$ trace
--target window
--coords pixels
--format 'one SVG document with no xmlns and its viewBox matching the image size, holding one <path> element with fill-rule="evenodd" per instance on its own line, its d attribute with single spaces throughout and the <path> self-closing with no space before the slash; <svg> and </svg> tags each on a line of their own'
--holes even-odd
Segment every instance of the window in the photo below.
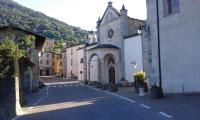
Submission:
<svg viewBox="0 0 200 120">
<path fill-rule="evenodd" d="M 49 54 L 47 54 L 46 56 L 48 59 L 49 55 Z"/>
<path fill-rule="evenodd" d="M 82 57 L 80 60 L 80 63 L 84 63 L 84 59 Z"/>
<path fill-rule="evenodd" d="M 93 38 L 93 42 L 96 42 L 96 38 Z"/>
<path fill-rule="evenodd" d="M 49 60 L 48 61 L 47 59 L 46 64 L 49 65 Z"/>
<path fill-rule="evenodd" d="M 44 61 L 40 60 L 40 64 L 44 63 L 42 62 Z"/>
<path fill-rule="evenodd" d="M 165 0 L 164 5 L 164 15 L 168 15 L 173 14 L 180 12 L 180 0 Z"/>
<path fill-rule="evenodd" d="M 62 61 L 60 61 L 60 65 L 62 65 Z"/>
</svg>

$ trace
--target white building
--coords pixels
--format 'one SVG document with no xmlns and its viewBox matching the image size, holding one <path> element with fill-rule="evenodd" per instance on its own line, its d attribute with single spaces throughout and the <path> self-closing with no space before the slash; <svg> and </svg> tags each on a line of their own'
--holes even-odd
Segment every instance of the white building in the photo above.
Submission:
<svg viewBox="0 0 200 120">
<path fill-rule="evenodd" d="M 144 68 L 148 73 L 151 85 L 157 84 L 157 86 L 162 86 L 164 93 L 173 93 L 196 92 L 200 92 L 200 56 L 198 53 L 200 50 L 199 44 L 200 46 L 200 25 L 199 21 L 200 17 L 199 13 L 200 9 L 200 0 L 147 0 L 147 18 L 146 25 L 144 32 L 143 40 L 145 48 L 144 53 L 144 57 L 147 59 L 144 63 Z"/>
<path fill-rule="evenodd" d="M 125 59 L 125 79 L 129 81 L 130 82 L 134 82 L 134 76 L 133 74 L 135 73 L 143 70 L 142 53 L 142 46 L 141 35 L 137 34 L 130 36 L 125 38 L 124 41 L 124 49 L 125 57 L 124 55 Z"/>
<path fill-rule="evenodd" d="M 79 70 L 78 69 L 78 54 L 77 49 L 82 48 L 83 46 L 83 44 L 79 44 L 77 45 L 76 45 L 69 47 L 65 49 L 66 51 L 66 59 L 67 65 L 66 63 L 67 68 L 66 71 L 66 77 L 73 78 L 77 78 L 78 76 L 78 71 L 81 71 Z"/>
</svg>

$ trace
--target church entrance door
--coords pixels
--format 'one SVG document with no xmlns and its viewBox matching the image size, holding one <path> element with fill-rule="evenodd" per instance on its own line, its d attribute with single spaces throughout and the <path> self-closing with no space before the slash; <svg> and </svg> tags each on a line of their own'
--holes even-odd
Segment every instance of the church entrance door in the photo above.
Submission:
<svg viewBox="0 0 200 120">
<path fill-rule="evenodd" d="M 109 70 L 109 83 L 111 84 L 115 84 L 115 68 L 114 67 L 110 67 Z"/>
</svg>

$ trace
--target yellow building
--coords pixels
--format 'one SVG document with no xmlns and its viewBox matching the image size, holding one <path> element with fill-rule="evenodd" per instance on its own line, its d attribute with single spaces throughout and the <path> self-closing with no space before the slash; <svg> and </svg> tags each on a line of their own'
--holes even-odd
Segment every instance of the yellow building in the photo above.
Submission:
<svg viewBox="0 0 200 120">
<path fill-rule="evenodd" d="M 58 53 L 53 53 L 52 56 L 52 62 L 53 74 L 57 76 L 59 75 L 60 77 L 62 73 L 62 54 Z"/>
</svg>

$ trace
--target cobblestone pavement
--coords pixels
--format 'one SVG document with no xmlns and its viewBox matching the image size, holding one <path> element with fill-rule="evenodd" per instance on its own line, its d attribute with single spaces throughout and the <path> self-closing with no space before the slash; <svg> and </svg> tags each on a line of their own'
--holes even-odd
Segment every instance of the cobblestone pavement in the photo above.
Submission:
<svg viewBox="0 0 200 120">
<path fill-rule="evenodd" d="M 18 117 L 17 120 L 172 120 L 171 116 L 168 116 L 164 113 L 160 113 L 152 109 L 147 106 L 140 104 L 134 101 L 114 94 L 107 91 L 104 91 L 93 88 L 94 87 L 85 86 L 73 81 L 68 82 L 48 83 L 46 88 L 44 88 L 38 93 L 29 96 L 29 100 L 30 98 L 29 105 L 23 108 L 24 112 L 25 112 L 23 116 Z"/>
</svg>

